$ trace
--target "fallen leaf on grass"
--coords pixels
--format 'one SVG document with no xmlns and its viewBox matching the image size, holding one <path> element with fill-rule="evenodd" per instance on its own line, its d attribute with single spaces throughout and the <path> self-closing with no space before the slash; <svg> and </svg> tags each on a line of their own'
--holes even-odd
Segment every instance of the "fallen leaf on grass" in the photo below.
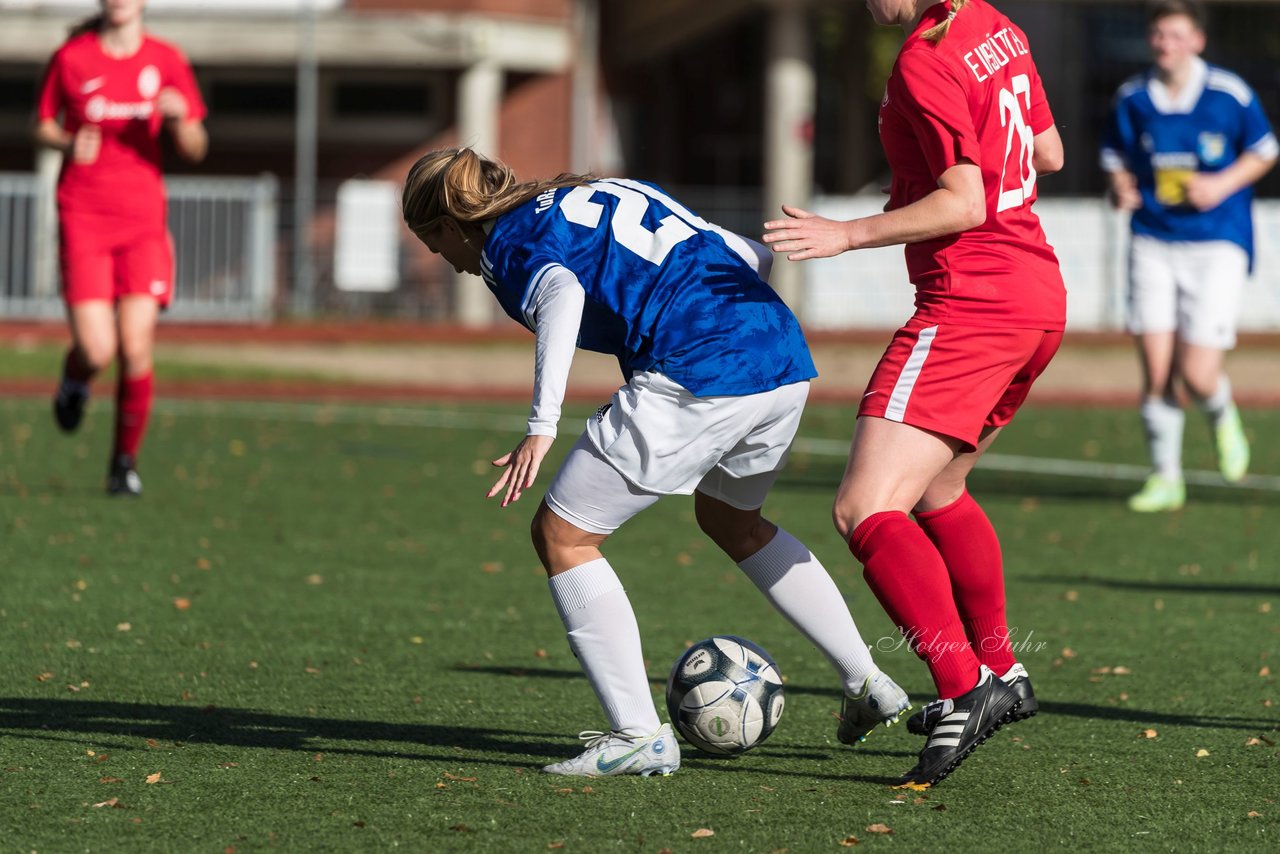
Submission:
<svg viewBox="0 0 1280 854">
<path fill-rule="evenodd" d="M 183 597 L 177 597 L 173 599 L 173 604 L 176 609 L 182 611 L 188 610 L 191 606 L 191 602 L 189 598 Z"/>
<path fill-rule="evenodd" d="M 130 622 L 122 622 L 118 623 L 116 629 L 120 632 L 130 632 L 132 627 Z"/>
<path fill-rule="evenodd" d="M 1262 817 L 1262 814 L 1256 811 L 1251 810 L 1247 813 L 1247 817 L 1251 819 Z"/>
<path fill-rule="evenodd" d="M 35 678 L 37 682 L 44 682 L 48 681 L 53 678 L 55 674 L 52 672 L 46 672 L 39 673 Z"/>
<path fill-rule="evenodd" d="M 447 779 L 450 780 L 466 782 L 477 782 L 477 777 L 468 777 L 456 776 L 448 772 L 444 772 L 442 776 Z"/>
<path fill-rule="evenodd" d="M 470 832 L 470 828 L 465 824 L 460 823 L 449 827 L 448 829 L 452 831 L 461 833 Z"/>
<path fill-rule="evenodd" d="M 119 803 L 118 798 L 113 797 L 105 801 L 93 804 L 92 808 L 113 808 L 124 809 L 125 807 Z"/>
<path fill-rule="evenodd" d="M 1267 666 L 1263 666 L 1259 671 L 1258 676 L 1264 678 L 1270 676 L 1271 674 L 1270 668 Z"/>
<path fill-rule="evenodd" d="M 1158 735 L 1157 731 L 1153 729 L 1143 729 L 1138 735 L 1139 738 L 1153 739 L 1157 737 Z"/>
<path fill-rule="evenodd" d="M 708 828 L 700 828 L 692 832 L 691 837 L 694 838 L 708 838 L 715 835 L 715 831 Z"/>
<path fill-rule="evenodd" d="M 548 843 L 547 848 L 550 850 L 556 850 L 561 849 L 565 847 L 565 843 L 562 841 L 554 841 Z"/>
<path fill-rule="evenodd" d="M 146 781 L 147 784 L 155 784 L 161 781 L 161 775 L 160 771 L 147 776 Z"/>
<path fill-rule="evenodd" d="M 364 828 L 366 825 L 365 821 L 360 820 L 353 822 L 353 826 L 359 828 Z"/>
<path fill-rule="evenodd" d="M 859 839 L 855 836 L 852 835 L 840 840 L 839 844 L 843 847 L 853 847 L 859 844 Z"/>
<path fill-rule="evenodd" d="M 100 778 L 99 782 L 105 784 L 110 784 L 126 782 L 121 778 L 109 776 L 104 776 Z"/>
<path fill-rule="evenodd" d="M 1209 751 L 1202 748 L 1197 750 L 1195 755 L 1197 758 L 1201 758 L 1206 757 L 1211 755 Z"/>
<path fill-rule="evenodd" d="M 866 828 L 867 832 L 882 834 L 892 834 L 894 830 L 882 823 L 876 823 L 870 825 Z"/>
</svg>

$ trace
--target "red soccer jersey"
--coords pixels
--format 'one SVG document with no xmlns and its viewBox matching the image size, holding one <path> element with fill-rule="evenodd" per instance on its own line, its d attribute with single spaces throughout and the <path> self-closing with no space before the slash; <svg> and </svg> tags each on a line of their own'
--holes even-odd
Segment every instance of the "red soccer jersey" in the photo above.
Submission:
<svg viewBox="0 0 1280 854">
<path fill-rule="evenodd" d="M 203 119 L 207 112 L 188 62 L 177 48 L 147 35 L 137 53 L 120 59 L 104 53 L 97 34 L 91 32 L 70 39 L 56 51 L 46 72 L 39 103 L 39 118 L 56 120 L 61 112 L 63 128 L 73 133 L 87 122 L 99 125 L 103 134 L 100 151 L 94 163 L 78 164 L 65 157 L 58 192 L 58 203 L 65 220 L 80 215 L 117 217 L 132 230 L 141 222 L 154 222 L 164 229 L 165 205 L 161 168 L 160 134 L 163 122 L 155 106 L 160 90 L 173 87 L 187 99 L 189 119 Z"/>
<path fill-rule="evenodd" d="M 980 166 L 986 194 L 987 218 L 984 224 L 961 233 L 907 245 L 905 252 L 910 279 L 917 286 L 916 308 L 923 317 L 983 325 L 1061 330 L 1065 323 L 1065 291 L 1057 260 L 1031 207 L 1036 195 L 1032 137 L 1052 127 L 1053 119 L 1024 33 L 984 0 L 970 0 L 953 19 L 949 33 L 937 44 L 921 38 L 921 33 L 945 19 L 947 4 L 933 5 L 903 46 L 889 80 L 879 116 L 881 141 L 893 173 L 889 209 L 906 206 L 937 190 L 940 174 L 963 160 Z"/>
</svg>

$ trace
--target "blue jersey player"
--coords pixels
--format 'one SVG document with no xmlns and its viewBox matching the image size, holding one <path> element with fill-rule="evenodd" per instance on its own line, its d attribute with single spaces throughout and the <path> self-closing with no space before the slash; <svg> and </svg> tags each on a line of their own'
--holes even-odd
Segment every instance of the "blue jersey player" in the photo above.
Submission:
<svg viewBox="0 0 1280 854">
<path fill-rule="evenodd" d="M 842 679 L 844 698 L 837 737 L 848 744 L 859 741 L 878 724 L 892 724 L 909 705 L 905 693 L 874 665 L 840 593 L 822 565 L 801 542 L 763 517 L 759 509 L 788 456 L 815 370 L 798 322 L 766 282 L 768 250 L 702 220 L 651 183 L 565 174 L 551 181 L 518 183 L 508 167 L 465 148 L 435 151 L 422 157 L 409 172 L 402 201 L 405 223 L 424 244 L 459 270 L 479 275 L 509 316 L 536 335 L 534 391 L 527 434 L 512 451 L 493 462 L 504 471 L 488 494 L 507 506 L 531 487 L 556 433 L 572 357 L 578 347 L 616 356 L 626 382 L 590 420 L 552 480 L 533 520 L 532 537 L 571 647 L 597 695 L 609 727 L 583 733 L 584 753 L 543 768 L 549 773 L 580 776 L 669 774 L 680 766 L 679 748 L 668 724 L 660 724 L 646 674 L 637 622 L 621 583 L 599 548 L 615 529 L 666 494 L 693 494 L 698 524 L 783 614 L 823 652 Z"/>
<path fill-rule="evenodd" d="M 1200 58 L 1205 45 L 1204 18 L 1200 5 L 1182 0 L 1157 3 L 1150 16 L 1149 39 L 1154 67 L 1126 82 L 1118 91 L 1100 157 L 1117 207 L 1132 212 L 1127 326 L 1137 339 L 1144 369 L 1144 394 L 1141 409 L 1154 471 L 1128 505 L 1139 513 L 1177 510 L 1186 502 L 1181 456 L 1184 417 L 1176 387 L 1180 382 L 1206 413 L 1214 432 L 1220 469 L 1226 481 L 1240 481 L 1248 469 L 1249 448 L 1223 367 L 1224 353 L 1234 347 L 1240 295 L 1253 263 L 1252 186 L 1273 167 L 1280 148 L 1255 94 L 1241 78 Z"/>
</svg>

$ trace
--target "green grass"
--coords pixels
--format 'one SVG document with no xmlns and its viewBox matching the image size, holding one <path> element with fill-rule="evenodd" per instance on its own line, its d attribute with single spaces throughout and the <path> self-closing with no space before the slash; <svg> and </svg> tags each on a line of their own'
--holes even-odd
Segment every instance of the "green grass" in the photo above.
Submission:
<svg viewBox="0 0 1280 854">
<path fill-rule="evenodd" d="M 538 766 L 576 750 L 575 733 L 603 723 L 567 645 L 526 534 L 536 494 L 503 511 L 481 498 L 493 475 L 484 462 L 514 445 L 521 407 L 442 411 L 164 403 L 154 417 L 141 466 L 147 496 L 136 502 L 101 495 L 110 410 L 99 401 L 77 437 L 58 436 L 42 401 L 0 401 L 0 686 L 0 851 L 352 851 L 837 851 L 849 836 L 871 849 L 983 851 L 1018 848 L 1209 851 L 1276 850 L 1280 826 L 1280 696 L 1273 673 L 1280 669 L 1277 493 L 1194 487 L 1184 512 L 1147 519 L 1122 508 L 1133 483 L 980 471 L 971 483 L 1004 539 L 1010 616 L 1044 708 L 1039 716 L 1003 730 L 933 792 L 901 797 L 886 784 L 911 766 L 919 742 L 900 728 L 876 733 L 858 750 L 834 743 L 837 690 L 825 662 L 697 532 L 689 499 L 668 499 L 634 521 L 606 546 L 637 608 L 656 691 L 685 643 L 717 632 L 743 634 L 769 649 L 788 678 L 788 704 L 780 728 L 766 744 L 735 760 L 711 759 L 687 748 L 682 770 L 667 779 L 566 780 L 537 774 Z M 926 669 L 904 649 L 829 524 L 829 501 L 844 460 L 798 453 L 765 510 L 825 559 L 869 643 L 887 638 L 876 659 L 921 700 L 931 691 Z M 1141 463 L 1137 416 L 1122 411 L 1027 410 L 996 447 L 1001 453 Z M 1248 412 L 1260 472 L 1280 475 L 1280 412 Z M 852 424 L 849 410 L 811 408 L 802 435 L 843 439 Z M 1210 466 L 1204 427 L 1188 426 L 1188 464 Z"/>
<path fill-rule="evenodd" d="M 324 379 L 328 376 L 322 371 L 304 371 L 187 360 L 180 358 L 166 359 L 166 345 L 162 343 L 156 346 L 157 359 L 164 362 L 163 379 L 167 382 L 222 380 L 247 381 L 273 379 Z M 61 372 L 66 346 L 43 343 L 25 346 L 0 345 L 0 380 L 35 379 L 48 381 L 52 390 Z M 96 382 L 101 383 L 114 375 L 115 363 Z"/>
</svg>

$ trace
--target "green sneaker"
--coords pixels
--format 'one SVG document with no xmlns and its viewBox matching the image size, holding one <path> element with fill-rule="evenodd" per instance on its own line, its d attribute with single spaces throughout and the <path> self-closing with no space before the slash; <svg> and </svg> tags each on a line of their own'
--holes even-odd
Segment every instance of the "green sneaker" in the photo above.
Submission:
<svg viewBox="0 0 1280 854">
<path fill-rule="evenodd" d="M 1185 483 L 1181 477 L 1172 478 L 1156 473 L 1148 477 L 1141 491 L 1130 497 L 1128 504 L 1131 510 L 1145 513 L 1175 511 L 1182 508 L 1185 503 Z"/>
<path fill-rule="evenodd" d="M 1250 456 L 1250 450 L 1237 407 L 1232 403 L 1223 415 L 1215 431 L 1216 448 L 1220 470 L 1225 480 L 1231 483 L 1239 482 L 1247 472 Z"/>
</svg>

